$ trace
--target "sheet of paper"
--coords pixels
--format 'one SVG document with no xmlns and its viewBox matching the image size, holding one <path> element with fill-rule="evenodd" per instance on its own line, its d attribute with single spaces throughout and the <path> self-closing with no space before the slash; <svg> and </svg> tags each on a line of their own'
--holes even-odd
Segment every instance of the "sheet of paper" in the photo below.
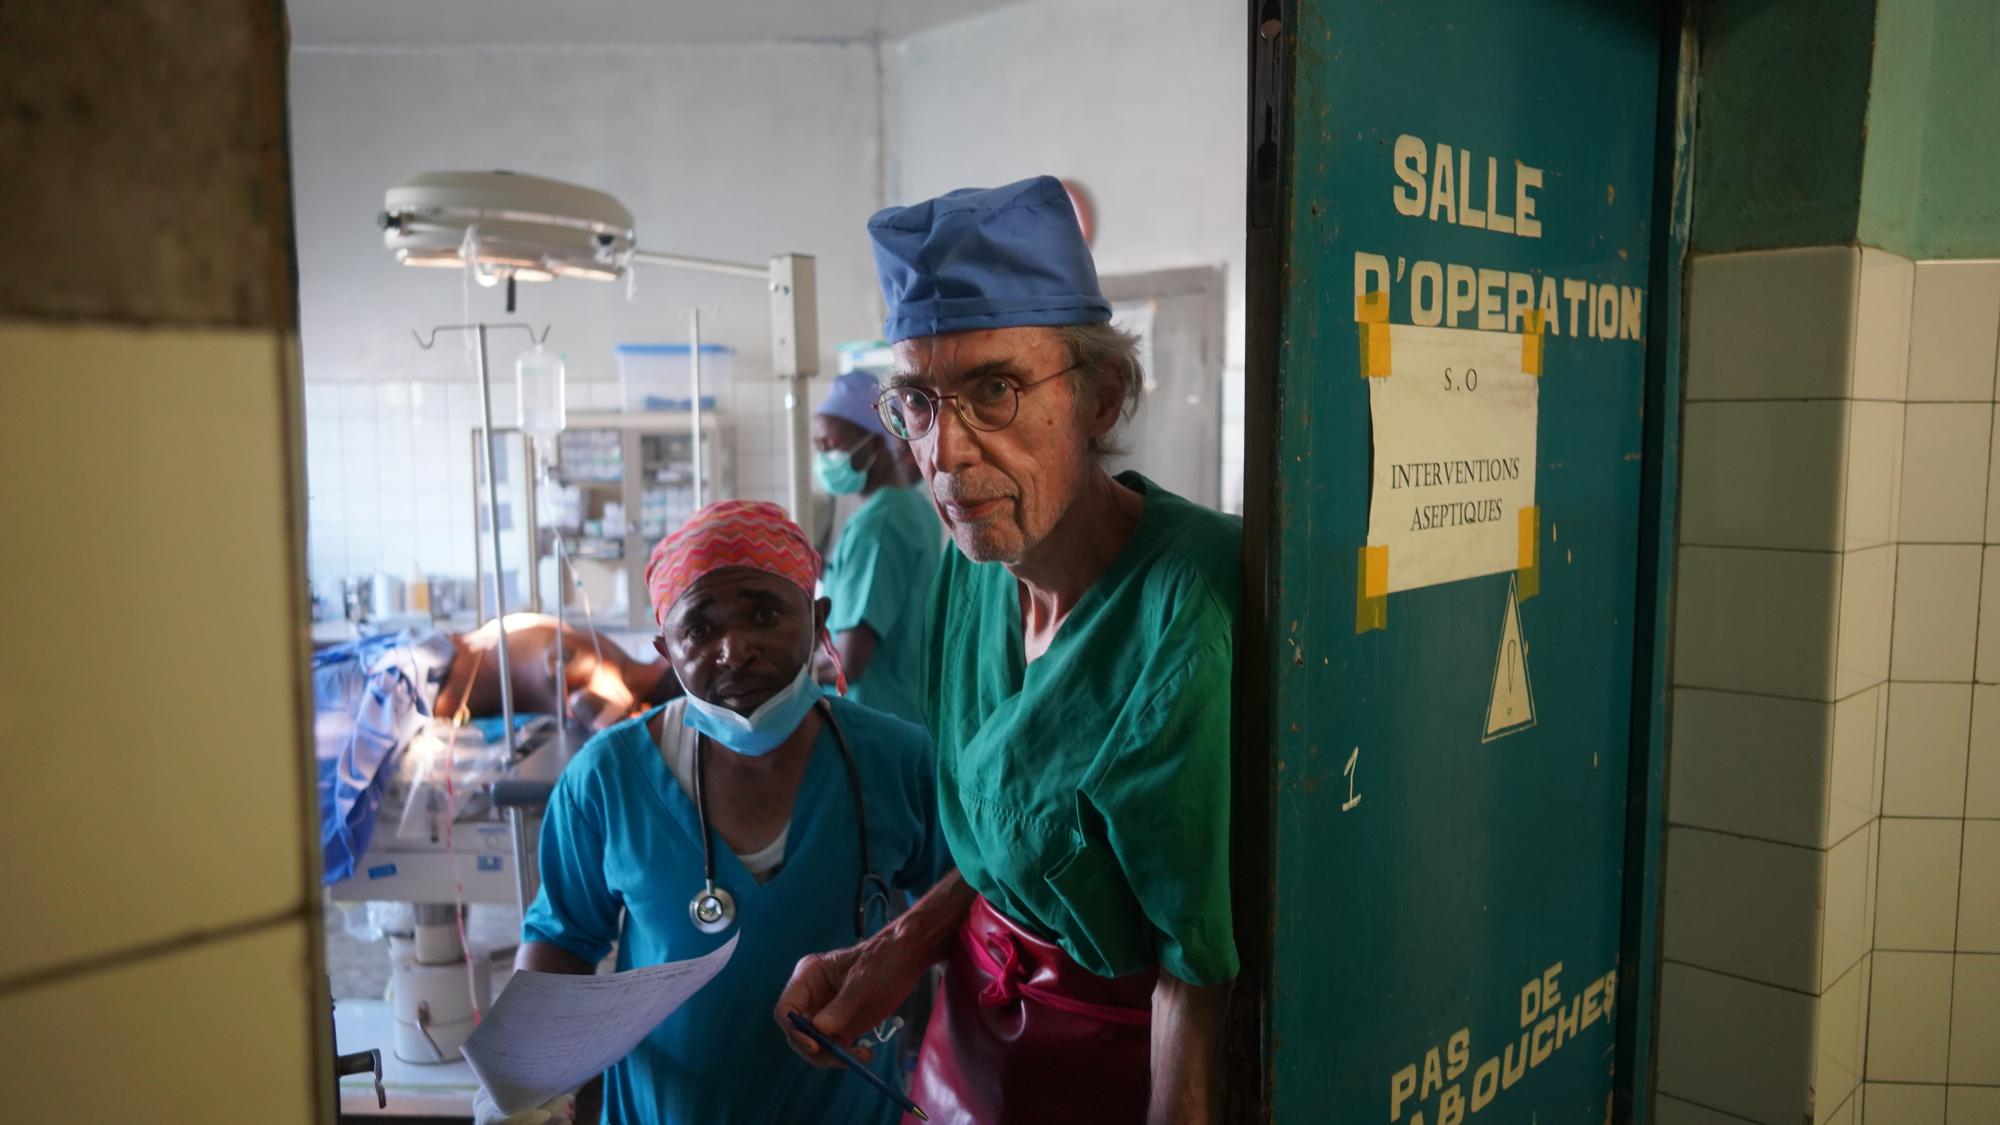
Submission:
<svg viewBox="0 0 2000 1125">
<path fill-rule="evenodd" d="M 1523 510 L 1535 507 L 1540 378 L 1525 371 L 1521 334 L 1396 324 L 1388 326 L 1388 373 L 1369 379 L 1374 461 L 1367 544 L 1386 552 L 1386 594 L 1523 568 L 1533 556 L 1523 549 Z M 1529 528 L 1528 547 L 1537 532 Z"/>
<path fill-rule="evenodd" d="M 605 975 L 587 976 L 517 971 L 462 1049 L 469 1067 L 503 1112 L 514 1113 L 534 1107 L 585 1082 L 628 1054 L 643 1038 L 724 969 L 737 944 L 736 935 L 724 945 L 702 957 Z"/>
</svg>

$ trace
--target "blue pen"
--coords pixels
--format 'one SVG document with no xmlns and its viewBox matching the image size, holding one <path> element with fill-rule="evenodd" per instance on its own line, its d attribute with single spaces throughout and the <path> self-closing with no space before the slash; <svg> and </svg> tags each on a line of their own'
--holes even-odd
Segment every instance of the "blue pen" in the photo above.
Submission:
<svg viewBox="0 0 2000 1125">
<path fill-rule="evenodd" d="M 814 1026 L 811 1021 L 796 1011 L 788 1012 L 788 1018 L 792 1025 L 823 1049 L 830 1052 L 850 1069 L 868 1081 L 886 1096 L 920 1120 L 929 1121 L 927 1113 L 883 1078 Z"/>
</svg>

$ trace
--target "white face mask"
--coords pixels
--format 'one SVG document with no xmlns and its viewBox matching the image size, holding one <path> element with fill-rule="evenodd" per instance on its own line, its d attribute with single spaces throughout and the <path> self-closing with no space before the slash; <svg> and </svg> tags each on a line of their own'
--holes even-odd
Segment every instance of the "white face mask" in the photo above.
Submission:
<svg viewBox="0 0 2000 1125">
<path fill-rule="evenodd" d="M 686 691 L 683 723 L 734 752 L 748 756 L 759 756 L 771 752 L 795 731 L 822 694 L 818 684 L 811 677 L 812 660 L 807 659 L 792 682 L 769 698 L 747 717 L 731 709 L 697 697 L 690 691 Z"/>
</svg>

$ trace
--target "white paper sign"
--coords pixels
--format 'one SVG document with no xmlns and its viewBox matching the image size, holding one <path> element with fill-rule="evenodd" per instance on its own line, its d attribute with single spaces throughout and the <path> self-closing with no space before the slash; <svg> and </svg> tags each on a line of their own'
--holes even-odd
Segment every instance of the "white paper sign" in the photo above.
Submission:
<svg viewBox="0 0 2000 1125">
<path fill-rule="evenodd" d="M 1514 333 L 1389 324 L 1389 376 L 1368 378 L 1374 443 L 1374 466 L 1368 532 L 1369 548 L 1386 548 L 1386 592 L 1396 592 L 1517 569 L 1521 564 L 1521 512 L 1535 505 L 1539 378 L 1523 371 L 1523 336 Z"/>
<path fill-rule="evenodd" d="M 461 1049 L 471 1069 L 501 1111 L 510 1114 L 533 1108 L 584 1083 L 630 1053 L 641 1040 L 721 971 L 736 948 L 736 935 L 728 943 L 701 957 L 596 977 L 528 971 L 518 971 Z"/>
</svg>

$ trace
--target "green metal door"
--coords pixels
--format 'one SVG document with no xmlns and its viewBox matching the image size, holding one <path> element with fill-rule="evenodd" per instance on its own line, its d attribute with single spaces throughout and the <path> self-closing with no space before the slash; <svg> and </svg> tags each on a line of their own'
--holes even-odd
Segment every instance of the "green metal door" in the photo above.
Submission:
<svg viewBox="0 0 2000 1125">
<path fill-rule="evenodd" d="M 1276 1122 L 1598 1122 L 1612 1119 L 1622 1011 L 1642 985 L 1619 965 L 1648 919 L 1623 917 L 1645 876 L 1628 857 L 1628 798 L 1648 793 L 1659 605 L 1650 561 L 1662 503 L 1646 476 L 1658 463 L 1659 336 L 1676 332 L 1653 268 L 1662 83 L 1675 80 L 1660 7 L 1649 0 L 1271 0 L 1253 6 L 1251 416 L 1270 436 L 1250 469 L 1250 560 L 1257 657 L 1244 689 L 1269 707 L 1248 720 L 1248 763 L 1269 785 L 1242 795 L 1241 877 L 1268 880 L 1243 896 L 1267 930 L 1252 972 L 1262 990 L 1262 1088 Z"/>
</svg>

